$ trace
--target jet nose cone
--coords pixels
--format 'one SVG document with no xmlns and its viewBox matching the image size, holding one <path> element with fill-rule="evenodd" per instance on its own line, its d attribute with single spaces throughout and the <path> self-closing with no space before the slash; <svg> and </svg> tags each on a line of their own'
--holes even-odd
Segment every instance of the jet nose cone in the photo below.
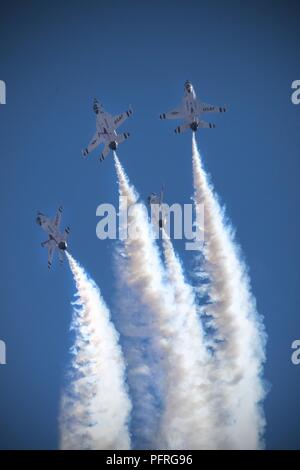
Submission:
<svg viewBox="0 0 300 470">
<path fill-rule="evenodd" d="M 188 93 L 190 93 L 192 90 L 192 86 L 191 82 L 187 81 L 185 83 L 185 88 Z"/>
<path fill-rule="evenodd" d="M 100 105 L 99 101 L 95 98 L 94 97 L 93 105 L 93 109 L 96 114 L 98 114 L 100 110 Z"/>
</svg>

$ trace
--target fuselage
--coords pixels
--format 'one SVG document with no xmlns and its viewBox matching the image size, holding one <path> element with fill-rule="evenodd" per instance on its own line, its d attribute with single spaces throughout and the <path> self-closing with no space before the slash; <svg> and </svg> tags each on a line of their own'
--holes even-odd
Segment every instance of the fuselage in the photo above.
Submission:
<svg viewBox="0 0 300 470">
<path fill-rule="evenodd" d="M 52 240 L 56 243 L 58 248 L 64 250 L 68 249 L 67 248 L 67 244 L 64 238 L 63 234 L 60 233 L 58 227 L 55 226 L 52 220 L 48 218 L 41 214 L 38 214 L 37 218 L 37 222 L 41 227 L 48 235 L 50 240 Z"/>
<path fill-rule="evenodd" d="M 98 102 L 97 105 L 94 105 L 94 110 L 96 114 L 96 129 L 99 137 L 102 137 L 106 143 L 111 144 L 110 146 L 111 150 L 116 150 L 117 146 L 116 139 L 117 134 L 115 128 L 114 123 L 112 119 L 104 110 Z"/>
<path fill-rule="evenodd" d="M 192 121 L 198 121 L 197 116 L 198 116 L 197 107 L 197 99 L 195 91 L 193 86 L 190 82 L 186 82 L 184 86 L 184 99 L 183 97 L 184 105 L 184 109 L 186 113 L 186 116 L 187 120 Z"/>
<path fill-rule="evenodd" d="M 199 113 L 197 109 L 197 99 L 195 91 L 192 84 L 188 81 L 185 83 L 184 90 L 183 106 L 186 114 L 186 121 L 190 123 L 190 128 L 194 131 L 196 131 L 198 127 L 199 119 L 198 120 Z"/>
<path fill-rule="evenodd" d="M 181 102 L 179 106 L 171 111 L 160 114 L 160 119 L 164 120 L 166 119 L 173 120 L 182 120 L 181 124 L 173 130 L 177 135 L 190 129 L 194 132 L 196 132 L 198 128 L 216 128 L 214 123 L 203 121 L 201 116 L 205 113 L 222 113 L 226 111 L 226 107 L 218 106 L 207 104 L 198 99 L 192 84 L 187 80 L 184 85 L 184 94 Z"/>
</svg>

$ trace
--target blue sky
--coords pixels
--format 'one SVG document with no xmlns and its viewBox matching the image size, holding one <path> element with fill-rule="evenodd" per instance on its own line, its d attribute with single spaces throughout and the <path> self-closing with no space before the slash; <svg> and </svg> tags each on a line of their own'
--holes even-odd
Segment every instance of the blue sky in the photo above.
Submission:
<svg viewBox="0 0 300 470">
<path fill-rule="evenodd" d="M 97 151 L 84 161 L 79 153 L 93 135 L 95 123 L 91 104 L 95 95 L 113 115 L 133 106 L 134 114 L 122 128 L 132 136 L 120 147 L 119 156 L 131 180 L 144 198 L 165 183 L 167 202 L 189 203 L 192 192 L 191 156 L 191 134 L 173 135 L 176 122 L 161 122 L 157 115 L 177 105 L 181 100 L 184 80 L 192 80 L 199 98 L 210 103 L 228 106 L 228 113 L 211 119 L 218 126 L 213 130 L 199 130 L 197 139 L 206 167 L 234 225 L 248 265 L 259 312 L 264 315 L 268 339 L 265 375 L 271 386 L 265 406 L 267 422 L 266 443 L 268 448 L 300 448 L 299 428 L 300 410 L 298 396 L 300 367 L 291 363 L 291 342 L 300 338 L 299 295 L 299 216 L 299 170 L 298 147 L 300 106 L 291 105 L 291 82 L 299 78 L 299 7 L 296 2 L 272 1 L 128 1 L 28 1 L 12 1 L 0 5 L 0 78 L 7 84 L 7 104 L 0 107 L 0 135 L 1 169 L 0 178 L 2 229 L 0 337 L 7 344 L 7 365 L 0 367 L 0 448 L 56 448 L 58 441 L 57 419 L 60 395 L 70 342 L 69 327 L 74 287 L 67 263 L 61 269 L 55 261 L 52 272 L 47 271 L 46 253 L 39 245 L 46 238 L 34 221 L 38 209 L 52 216 L 61 203 L 64 207 L 63 224 L 71 226 L 70 249 L 99 285 L 108 304 L 112 307 L 115 292 L 112 265 L 114 242 L 96 239 L 96 207 L 103 202 L 117 203 L 117 186 L 112 157 L 99 165 Z M 176 242 L 176 247 L 189 271 L 193 255 L 184 251 L 184 242 Z"/>
</svg>

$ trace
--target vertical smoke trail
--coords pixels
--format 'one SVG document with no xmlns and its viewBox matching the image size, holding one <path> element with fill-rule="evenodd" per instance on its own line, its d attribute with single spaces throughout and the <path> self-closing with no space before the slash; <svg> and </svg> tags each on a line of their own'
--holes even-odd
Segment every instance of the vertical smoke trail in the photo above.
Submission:
<svg viewBox="0 0 300 470">
<path fill-rule="evenodd" d="M 70 254 L 66 253 L 77 288 L 77 299 L 74 304 L 72 327 L 75 331 L 75 341 L 71 350 L 72 356 L 71 370 L 69 375 L 70 385 L 63 394 L 60 421 L 61 449 L 130 449 L 130 441 L 127 423 L 131 407 L 127 394 L 124 377 L 125 368 L 116 330 L 110 320 L 110 313 L 103 300 L 97 286 Z"/>
<path fill-rule="evenodd" d="M 131 422 L 133 446 L 138 449 L 155 449 L 165 447 L 159 432 L 159 423 L 162 410 L 164 396 L 161 359 L 164 354 L 163 333 L 161 329 L 162 319 L 170 317 L 172 300 L 163 282 L 163 269 L 154 243 L 151 235 L 146 213 L 138 202 L 138 196 L 134 188 L 130 184 L 115 153 L 114 158 L 118 178 L 120 201 L 120 214 L 128 211 L 128 237 L 119 245 L 116 261 L 116 266 L 118 277 L 118 286 L 121 292 L 119 306 L 121 313 L 118 319 L 118 328 L 122 335 L 122 343 L 128 364 L 127 373 L 133 405 L 133 409 Z"/>
<path fill-rule="evenodd" d="M 131 313 L 131 319 L 135 326 L 135 331 L 130 336 L 140 336 L 140 343 L 128 341 L 130 353 L 127 357 L 129 365 L 128 375 L 134 398 L 134 414 L 138 413 L 140 420 L 138 428 L 143 437 L 139 445 L 149 439 L 148 446 L 155 445 L 156 448 L 208 448 L 214 446 L 209 418 L 206 389 L 207 385 L 203 379 L 205 368 L 201 369 L 206 358 L 201 347 L 201 336 L 199 326 L 189 310 L 190 299 L 187 291 L 175 299 L 173 289 L 164 281 L 165 273 L 161 265 L 158 251 L 153 239 L 145 211 L 140 204 L 136 204 L 138 199 L 134 190 L 130 185 L 118 159 L 115 154 L 115 164 L 119 182 L 120 206 L 125 196 L 130 207 L 130 214 L 128 218 L 128 228 L 131 233 L 138 233 L 138 237 L 130 236 L 123 241 L 123 262 L 119 267 L 119 273 L 125 286 L 133 292 L 140 305 L 139 311 Z M 145 384 L 150 384 L 153 378 L 158 399 L 155 403 L 155 393 L 149 400 L 149 389 Z M 185 298 L 187 302 L 184 309 L 176 306 L 175 301 L 183 303 Z M 157 419 L 159 412 L 163 415 L 159 423 Z M 139 348 L 142 344 L 144 350 L 139 354 Z M 144 407 L 144 396 L 148 398 Z M 145 436 L 150 427 L 150 432 Z M 199 338 L 199 344 L 195 344 Z M 197 347 L 198 357 L 195 351 Z"/>
<path fill-rule="evenodd" d="M 135 289 L 127 280 L 131 278 L 131 268 L 127 258 L 126 251 L 123 246 L 118 246 L 115 258 L 115 264 L 118 280 L 117 284 L 118 296 L 116 309 L 120 312 L 116 320 L 118 330 L 121 334 L 121 341 L 127 365 L 127 374 L 133 408 L 131 415 L 130 426 L 132 437 L 132 449 L 158 449 L 161 444 L 158 434 L 163 392 L 161 388 L 162 383 L 160 359 L 160 346 L 156 344 L 159 337 L 153 321 L 153 312 L 141 300 Z"/>
<path fill-rule="evenodd" d="M 194 135 L 193 133 L 192 153 L 194 188 L 194 198 L 197 210 L 200 204 L 204 204 L 205 246 L 203 251 L 204 259 L 204 267 L 209 281 L 208 288 L 210 304 L 205 307 L 205 313 L 211 316 L 212 324 L 216 331 L 215 352 L 215 368 L 212 378 L 213 384 L 217 389 L 219 397 L 223 404 L 221 411 L 224 431 L 231 443 L 231 447 L 242 449 L 256 449 L 262 446 L 262 437 L 265 423 L 260 404 L 264 397 L 264 388 L 261 378 L 264 353 L 265 336 L 261 321 L 256 311 L 255 301 L 251 293 L 250 285 L 246 267 L 241 259 L 239 249 L 235 242 L 231 227 L 227 223 L 212 188 L 208 182 L 207 176 L 202 166 Z"/>
<path fill-rule="evenodd" d="M 168 280 L 173 289 L 175 299 L 177 322 L 175 336 L 178 359 L 181 369 L 181 374 L 170 390 L 163 423 L 167 433 L 172 436 L 171 445 L 175 448 L 187 447 L 191 449 L 207 448 L 217 448 L 219 440 L 218 425 L 216 421 L 213 408 L 215 404 L 212 400 L 208 382 L 210 363 L 211 358 L 206 350 L 202 328 L 197 313 L 194 294 L 190 285 L 186 282 L 180 261 L 176 255 L 172 244 L 164 229 L 162 241 Z M 177 409 L 180 403 L 180 410 Z"/>
</svg>

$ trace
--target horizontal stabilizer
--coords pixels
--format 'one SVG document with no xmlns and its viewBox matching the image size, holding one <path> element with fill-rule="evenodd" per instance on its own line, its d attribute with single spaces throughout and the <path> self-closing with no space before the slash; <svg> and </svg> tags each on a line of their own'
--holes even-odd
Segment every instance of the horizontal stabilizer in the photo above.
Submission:
<svg viewBox="0 0 300 470">
<path fill-rule="evenodd" d="M 121 143 L 129 137 L 131 135 L 127 132 L 117 135 L 116 139 L 115 140 L 117 144 L 120 144 Z"/>
<path fill-rule="evenodd" d="M 177 127 L 175 130 L 176 135 L 177 134 L 182 133 L 186 131 L 190 128 L 190 124 L 188 123 L 186 123 L 182 125 Z"/>
<path fill-rule="evenodd" d="M 99 158 L 100 161 L 102 161 L 106 158 L 110 151 L 109 145 L 107 144 L 106 144 L 102 153 Z"/>
<path fill-rule="evenodd" d="M 198 125 L 199 128 L 214 128 L 216 127 L 214 123 L 204 122 L 206 121 L 200 121 Z"/>
<path fill-rule="evenodd" d="M 67 226 L 64 231 L 63 235 L 62 239 L 63 237 L 63 241 L 66 241 L 70 232 L 70 228 Z"/>
<path fill-rule="evenodd" d="M 115 128 L 116 129 L 117 129 L 124 123 L 126 119 L 132 115 L 132 110 L 131 108 L 129 109 L 123 113 L 119 115 L 114 117 L 113 120 Z"/>
</svg>

